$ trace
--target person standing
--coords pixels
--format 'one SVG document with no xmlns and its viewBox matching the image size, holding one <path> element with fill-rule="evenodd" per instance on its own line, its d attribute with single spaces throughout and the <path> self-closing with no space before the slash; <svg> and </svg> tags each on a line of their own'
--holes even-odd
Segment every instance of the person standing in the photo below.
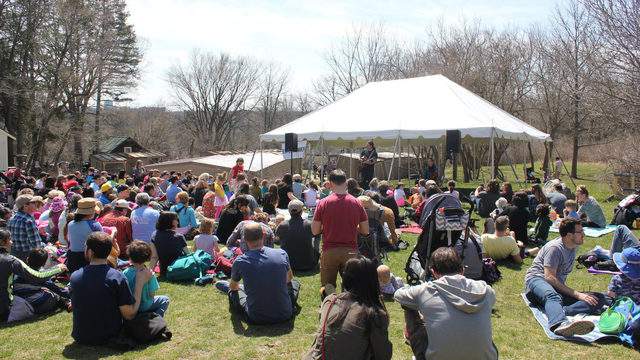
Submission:
<svg viewBox="0 0 640 360">
<path fill-rule="evenodd" d="M 583 228 L 579 221 L 571 218 L 566 218 L 561 221 L 559 228 L 560 237 L 547 243 L 539 252 L 525 276 L 525 286 L 528 299 L 536 305 L 541 306 L 548 319 L 549 329 L 558 335 L 566 337 L 586 334 L 592 331 L 595 323 L 583 319 L 568 321 L 567 316 L 582 314 L 596 314 L 604 302 L 604 295 L 599 293 L 586 293 L 575 290 L 566 285 L 566 279 L 573 268 L 577 247 L 583 244 L 584 240 Z"/>
<path fill-rule="evenodd" d="M 438 167 L 432 158 L 427 159 L 427 165 L 425 169 L 424 175 L 424 179 L 427 180 L 432 180 L 439 184 L 440 180 L 440 175 Z"/>
<path fill-rule="evenodd" d="M 33 196 L 28 194 L 18 195 L 15 201 L 15 207 L 17 210 L 7 223 L 7 228 L 10 232 L 13 240 L 13 245 L 11 249 L 11 254 L 20 260 L 25 261 L 30 251 L 37 248 L 41 247 L 41 240 L 34 216 L 33 215 L 37 208 L 37 204 L 33 200 Z"/>
<path fill-rule="evenodd" d="M 368 190 L 370 181 L 373 179 L 374 175 L 375 164 L 378 158 L 378 154 L 372 139 L 367 144 L 365 149 L 363 149 L 360 155 L 361 167 L 360 171 L 361 175 L 361 185 L 363 189 Z"/>
<path fill-rule="evenodd" d="M 346 176 L 342 170 L 338 169 L 330 172 L 329 179 L 333 193 L 318 203 L 312 224 L 312 232 L 314 236 L 323 234 L 322 245 L 322 253 L 320 261 L 320 270 L 321 292 L 323 297 L 334 292 L 338 273 L 348 260 L 357 256 L 357 241 L 358 233 L 368 236 L 369 232 L 368 218 L 362 205 L 357 199 L 347 193 Z"/>
</svg>

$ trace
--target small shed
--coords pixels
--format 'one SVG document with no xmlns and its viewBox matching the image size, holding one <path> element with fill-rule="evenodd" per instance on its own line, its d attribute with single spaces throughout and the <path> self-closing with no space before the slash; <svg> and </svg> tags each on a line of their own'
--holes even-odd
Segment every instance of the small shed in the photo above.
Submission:
<svg viewBox="0 0 640 360">
<path fill-rule="evenodd" d="M 146 169 L 157 169 L 161 171 L 173 171 L 184 172 L 190 169 L 195 176 L 203 173 L 208 173 L 212 175 L 223 173 L 228 173 L 236 163 L 237 158 L 243 158 L 245 172 L 250 177 L 254 176 L 265 179 L 274 180 L 291 171 L 291 160 L 286 160 L 281 150 L 264 150 L 262 155 L 258 152 L 243 152 L 221 151 L 211 152 L 210 156 L 174 160 L 146 165 Z M 297 172 L 301 165 L 301 159 L 293 159 L 293 170 Z M 264 163 L 261 167 L 261 159 Z M 259 175 L 262 168 L 262 176 Z"/>
<path fill-rule="evenodd" d="M 15 141 L 16 138 L 4 130 L 0 128 L 0 171 L 6 171 L 10 165 L 9 152 L 10 141 Z"/>
<path fill-rule="evenodd" d="M 149 150 L 143 147 L 131 137 L 111 137 L 101 142 L 97 153 L 91 155 L 91 165 L 100 170 L 104 170 L 114 172 L 121 170 L 125 170 L 130 173 L 138 160 L 146 164 L 162 161 L 167 155 L 156 151 Z"/>
</svg>

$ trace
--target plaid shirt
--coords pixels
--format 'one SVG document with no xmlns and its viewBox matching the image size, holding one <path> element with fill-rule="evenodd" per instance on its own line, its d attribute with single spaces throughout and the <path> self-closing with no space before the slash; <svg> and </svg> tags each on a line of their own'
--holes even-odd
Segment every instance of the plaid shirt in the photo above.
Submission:
<svg viewBox="0 0 640 360">
<path fill-rule="evenodd" d="M 20 252 L 26 252 L 40 247 L 41 240 L 37 226 L 34 217 L 30 214 L 25 213 L 18 210 L 8 222 L 7 227 L 11 234 L 13 242 L 12 250 Z"/>
</svg>

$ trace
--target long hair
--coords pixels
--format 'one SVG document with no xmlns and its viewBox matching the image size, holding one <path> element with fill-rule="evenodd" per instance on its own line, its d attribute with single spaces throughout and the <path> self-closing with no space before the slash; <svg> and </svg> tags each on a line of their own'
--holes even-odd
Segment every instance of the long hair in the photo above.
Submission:
<svg viewBox="0 0 640 360">
<path fill-rule="evenodd" d="M 533 184 L 532 187 L 532 192 L 538 203 L 545 204 L 547 203 L 547 198 L 544 193 L 540 184 Z"/>
<path fill-rule="evenodd" d="M 373 261 L 363 256 L 358 256 L 347 261 L 342 276 L 342 285 L 343 291 L 348 293 L 353 300 L 361 305 L 366 309 L 367 317 L 379 325 L 388 320 L 388 315 L 383 302 L 382 303 L 377 273 L 377 266 Z M 346 316 L 347 308 L 344 313 L 340 314 L 329 323 L 338 321 Z"/>
<path fill-rule="evenodd" d="M 287 173 L 283 175 L 282 181 L 287 185 L 291 186 L 293 182 L 292 177 L 292 175 L 288 173 Z"/>
</svg>

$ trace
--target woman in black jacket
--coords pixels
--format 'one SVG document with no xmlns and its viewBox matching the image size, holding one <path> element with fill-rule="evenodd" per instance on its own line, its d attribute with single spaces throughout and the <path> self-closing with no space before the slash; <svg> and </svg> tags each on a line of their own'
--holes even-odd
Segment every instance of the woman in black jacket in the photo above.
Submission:
<svg viewBox="0 0 640 360">
<path fill-rule="evenodd" d="M 249 200 L 243 195 L 239 195 L 230 202 L 221 213 L 215 235 L 219 238 L 219 243 L 226 244 L 229 237 L 237 225 L 242 221 L 243 221 L 250 211 L 249 206 Z"/>
</svg>

